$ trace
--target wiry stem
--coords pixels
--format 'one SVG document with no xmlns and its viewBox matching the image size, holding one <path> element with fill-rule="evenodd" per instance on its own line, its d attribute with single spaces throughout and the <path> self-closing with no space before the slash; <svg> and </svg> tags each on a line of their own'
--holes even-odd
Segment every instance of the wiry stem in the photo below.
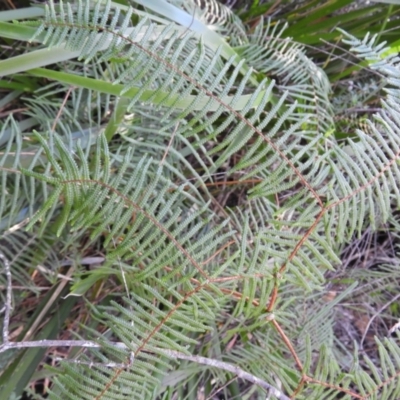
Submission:
<svg viewBox="0 0 400 400">
<path fill-rule="evenodd" d="M 3 340 L 3 345 L 8 344 L 9 342 L 9 325 L 12 306 L 11 307 L 12 297 L 12 280 L 10 264 L 7 258 L 1 250 L 0 253 L 0 258 L 3 262 L 7 281 L 6 286 L 6 299 L 4 307 L 0 310 L 4 313 L 3 330 L 2 334 Z"/>
</svg>

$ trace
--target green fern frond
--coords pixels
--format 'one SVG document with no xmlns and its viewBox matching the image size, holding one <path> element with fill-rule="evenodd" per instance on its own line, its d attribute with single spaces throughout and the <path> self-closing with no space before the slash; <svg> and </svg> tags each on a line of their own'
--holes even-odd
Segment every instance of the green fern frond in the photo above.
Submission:
<svg viewBox="0 0 400 400">
<path fill-rule="evenodd" d="M 11 118 L 4 124 L 0 138 L 3 193 L 0 200 L 0 226 L 17 281 L 27 283 L 32 265 L 17 253 L 33 258 L 33 267 L 48 263 L 45 252 L 57 251 L 55 266 L 73 265 L 69 294 L 87 299 L 85 312 L 100 328 L 82 328 L 85 336 L 101 344 L 101 349 L 83 350 L 77 359 L 61 363 L 52 391 L 52 398 L 156 398 L 167 393 L 165 383 L 173 372 L 186 369 L 175 381 L 174 395 L 189 399 L 193 383 L 206 387 L 207 379 L 223 387 L 235 376 L 216 368 L 177 362 L 168 350 L 230 362 L 296 399 L 327 399 L 359 393 L 366 398 L 398 396 L 398 347 L 394 340 L 377 341 L 379 358 L 361 360 L 355 348 L 354 366 L 349 367 L 349 356 L 335 335 L 334 323 L 338 305 L 346 297 L 357 293 L 355 280 L 364 278 L 354 273 L 346 282 L 335 282 L 342 293 L 332 300 L 325 298 L 328 277 L 339 263 L 340 246 L 369 225 L 374 227 L 391 216 L 394 203 L 400 203 L 398 158 L 400 120 L 397 59 L 385 57 L 384 49 L 369 39 L 349 39 L 357 54 L 377 62 L 370 66 L 388 77 L 390 87 L 380 113 L 369 124 L 368 132 L 358 131 L 343 141 L 328 133 L 334 128 L 329 79 L 306 55 L 304 47 L 282 37 L 283 27 L 262 21 L 249 39 L 242 23 L 225 8 L 212 1 L 204 2 L 160 1 L 159 6 L 187 17 L 192 10 L 195 28 L 206 22 L 214 25 L 219 45 L 210 45 L 210 36 L 199 37 L 197 30 L 167 22 L 167 17 L 149 13 L 155 2 L 142 9 L 129 8 L 109 2 L 49 5 L 35 36 L 45 46 L 71 50 L 80 59 L 59 64 L 63 71 L 37 70 L 31 73 L 61 80 L 43 88 L 27 103 L 38 133 L 23 135 L 19 125 Z M 221 198 L 230 189 L 243 191 L 239 203 L 233 206 Z M 102 262 L 89 269 L 80 262 L 89 253 L 100 253 Z M 8 230 L 29 218 L 29 234 Z M 95 289 L 112 282 L 112 289 L 100 300 Z M 261 398 L 272 394 L 255 385 L 252 392 Z M 379 271 L 375 276 L 388 283 L 390 273 Z M 79 88 L 64 87 L 75 78 L 81 78 Z M 33 150 L 25 162 L 19 160 L 26 150 Z M 102 84 L 103 95 L 96 91 L 95 83 Z M 237 384 L 231 392 L 244 393 Z"/>
</svg>

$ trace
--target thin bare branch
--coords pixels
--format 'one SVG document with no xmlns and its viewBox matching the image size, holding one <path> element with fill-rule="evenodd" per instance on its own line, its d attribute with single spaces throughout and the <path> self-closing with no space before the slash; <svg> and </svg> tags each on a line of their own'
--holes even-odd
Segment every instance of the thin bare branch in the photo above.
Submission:
<svg viewBox="0 0 400 400">
<path fill-rule="evenodd" d="M 368 322 L 367 326 L 365 328 L 362 338 L 360 342 L 360 348 L 363 349 L 363 344 L 370 327 L 372 323 L 377 316 L 381 315 L 382 312 L 393 303 L 399 299 L 400 297 L 400 293 L 384 305 L 372 316 Z"/>
<path fill-rule="evenodd" d="M 238 377 L 270 391 L 278 400 L 291 400 L 286 395 L 272 385 L 234 365 L 218 360 L 200 356 L 190 355 L 172 350 L 158 348 L 157 352 L 171 358 L 191 361 L 198 364 L 206 365 L 210 367 L 217 368 L 232 373 Z M 71 347 L 94 348 L 101 348 L 102 346 L 98 343 L 92 341 L 80 340 L 41 340 L 39 341 L 13 342 L 3 343 L 0 347 L 0 353 L 10 349 L 34 348 L 41 347 Z M 110 346 L 120 349 L 127 350 L 131 350 L 122 342 L 109 342 Z"/>
<path fill-rule="evenodd" d="M 191 361 L 196 363 L 205 365 L 223 370 L 230 372 L 234 374 L 239 378 L 246 380 L 263 388 L 271 392 L 277 399 L 282 400 L 291 400 L 285 394 L 268 383 L 236 366 L 222 361 L 199 356 L 186 355 L 186 354 L 175 351 L 162 349 L 161 352 L 170 357 L 178 359 L 183 359 Z"/>
<path fill-rule="evenodd" d="M 12 280 L 11 269 L 10 264 L 7 258 L 1 250 L 0 252 L 0 258 L 3 262 L 7 282 L 6 287 L 6 299 L 5 304 L 1 311 L 4 312 L 3 330 L 2 334 L 3 340 L 3 344 L 9 344 L 9 325 L 12 306 L 11 304 L 12 300 Z"/>
</svg>

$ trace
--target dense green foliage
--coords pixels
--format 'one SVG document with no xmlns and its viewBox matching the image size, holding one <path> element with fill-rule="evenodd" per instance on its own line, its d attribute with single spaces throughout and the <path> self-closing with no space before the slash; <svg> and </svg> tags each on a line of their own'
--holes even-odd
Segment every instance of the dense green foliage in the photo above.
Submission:
<svg viewBox="0 0 400 400">
<path fill-rule="evenodd" d="M 396 323 L 399 270 L 397 245 L 400 169 L 400 73 L 396 34 L 400 6 L 377 4 L 351 7 L 350 1 L 314 2 L 257 2 L 243 7 L 238 1 L 236 13 L 215 1 L 137 0 L 130 6 L 122 1 L 71 2 L 0 13 L 0 36 L 9 49 L 0 64 L 1 86 L 6 93 L 0 104 L 14 109 L 2 119 L 0 138 L 1 172 L 0 226 L 4 297 L 0 387 L 1 398 L 19 398 L 25 390 L 40 399 L 42 395 L 27 387 L 30 382 L 50 382 L 49 397 L 63 399 L 194 399 L 199 398 L 288 399 L 394 399 L 400 396 L 400 346 L 388 331 Z M 392 240 L 385 256 L 362 268 L 359 264 L 368 262 L 365 247 L 377 230 L 376 241 Z M 33 340 L 60 340 L 43 349 Z M 16 350 L 16 342 L 37 347 Z"/>
</svg>

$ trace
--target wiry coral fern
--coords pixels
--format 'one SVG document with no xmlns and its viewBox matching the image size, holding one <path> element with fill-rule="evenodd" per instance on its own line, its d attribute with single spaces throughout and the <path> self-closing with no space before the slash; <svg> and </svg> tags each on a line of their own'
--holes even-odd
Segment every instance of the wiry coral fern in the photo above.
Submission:
<svg viewBox="0 0 400 400">
<path fill-rule="evenodd" d="M 25 145 L 11 118 L 1 133 L 10 137 L 2 159 L 2 185 L 8 188 L 0 200 L 3 241 L 19 241 L 17 233 L 6 230 L 29 216 L 28 235 L 42 240 L 45 255 L 56 242 L 58 263 L 73 259 L 71 295 L 84 297 L 88 313 L 101 329 L 83 328 L 84 339 L 99 344 L 58 365 L 50 398 L 70 399 L 107 399 L 194 398 L 193 390 L 214 385 L 241 396 L 250 385 L 229 383 L 234 374 L 251 382 L 253 393 L 278 399 L 331 399 L 335 398 L 392 399 L 399 397 L 399 347 L 394 339 L 377 340 L 379 359 L 360 362 L 356 353 L 352 366 L 344 372 L 334 335 L 334 306 L 356 287 L 352 285 L 331 302 L 322 299 L 327 273 L 339 265 L 339 244 L 362 232 L 366 225 L 385 222 L 400 199 L 399 189 L 400 123 L 398 58 L 384 58 L 373 40 L 347 39 L 357 53 L 376 62 L 372 67 L 388 77 L 390 88 L 379 112 L 370 123 L 369 133 L 358 131 L 349 140 L 339 142 L 329 133 L 335 130 L 328 78 L 306 55 L 301 45 L 281 37 L 280 27 L 257 28 L 250 39 L 240 21 L 214 0 L 201 10 L 199 2 L 159 1 L 159 11 L 152 2 L 128 9 L 108 1 L 50 4 L 32 40 L 48 48 L 61 50 L 78 60 L 63 63 L 55 70 L 36 69 L 31 72 L 67 84 L 73 75 L 79 84 L 64 104 L 61 117 L 56 115 L 50 99 L 59 88 L 48 87 L 30 101 L 30 111 L 41 123 L 30 137 L 36 155 L 21 159 Z M 247 189 L 239 202 L 231 204 L 216 190 L 221 186 Z M 93 305 L 92 288 L 99 289 L 111 279 L 119 286 Z M 84 257 L 102 254 L 101 262 L 93 269 L 82 268 Z M 16 279 L 22 279 L 23 259 L 14 262 Z M 7 256 L 12 260 L 19 249 L 11 246 Z M 103 82 L 96 92 L 95 80 Z"/>
</svg>

